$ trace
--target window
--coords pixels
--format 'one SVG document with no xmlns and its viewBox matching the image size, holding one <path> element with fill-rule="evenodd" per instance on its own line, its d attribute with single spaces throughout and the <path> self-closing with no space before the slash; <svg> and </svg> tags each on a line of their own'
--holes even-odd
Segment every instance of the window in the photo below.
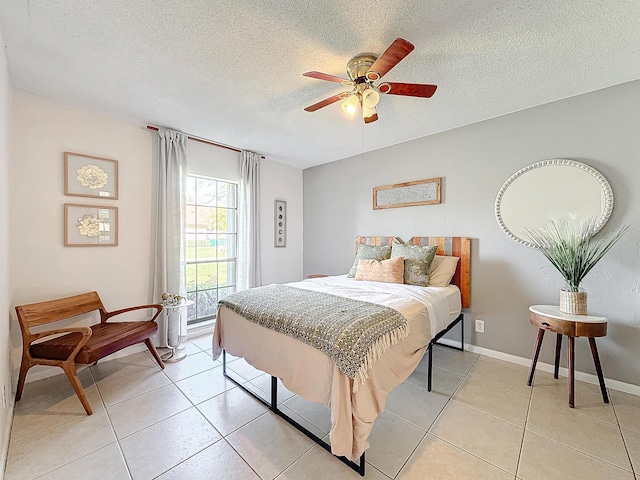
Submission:
<svg viewBox="0 0 640 480">
<path fill-rule="evenodd" d="M 237 223 L 237 197 L 238 185 L 231 182 L 193 175 L 188 175 L 186 201 L 187 216 L 186 223 L 186 280 L 187 298 L 194 301 L 194 306 L 189 307 L 188 316 L 188 325 L 216 317 L 218 300 L 235 291 L 236 281 Z"/>
</svg>

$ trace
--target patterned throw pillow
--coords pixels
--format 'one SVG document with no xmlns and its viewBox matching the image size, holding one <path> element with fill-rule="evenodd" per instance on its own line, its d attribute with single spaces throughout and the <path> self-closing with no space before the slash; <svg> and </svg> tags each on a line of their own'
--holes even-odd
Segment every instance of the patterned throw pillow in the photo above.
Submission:
<svg viewBox="0 0 640 480">
<path fill-rule="evenodd" d="M 390 259 L 392 246 L 376 246 L 361 244 L 358 247 L 358 251 L 351 268 L 346 277 L 354 278 L 356 273 L 359 260 L 363 259 L 374 260 L 380 260 Z"/>
<path fill-rule="evenodd" d="M 437 246 L 430 246 L 408 245 L 397 243 L 393 243 L 392 247 L 391 258 L 398 257 L 404 257 L 404 283 L 410 285 L 429 286 L 429 268 L 436 254 Z"/>
<path fill-rule="evenodd" d="M 404 261 L 403 257 L 397 257 L 386 260 L 379 261 L 375 260 L 359 260 L 356 273 L 355 279 L 358 280 L 389 283 L 403 283 Z"/>
</svg>

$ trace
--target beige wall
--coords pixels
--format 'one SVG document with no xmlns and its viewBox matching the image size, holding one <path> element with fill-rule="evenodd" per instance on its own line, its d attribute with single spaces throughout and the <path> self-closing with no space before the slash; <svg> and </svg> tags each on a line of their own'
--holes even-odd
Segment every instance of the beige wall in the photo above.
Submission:
<svg viewBox="0 0 640 480">
<path fill-rule="evenodd" d="M 11 210 L 10 230 L 12 267 L 11 272 L 12 293 L 11 306 L 96 290 L 109 310 L 147 302 L 149 293 L 151 173 L 151 133 L 135 125 L 87 110 L 80 109 L 15 91 L 12 120 L 11 201 L 16 207 Z M 108 200 L 65 196 L 63 185 L 63 155 L 67 151 L 118 160 L 119 171 L 119 200 Z M 63 247 L 63 207 L 64 203 L 118 206 L 118 247 Z M 21 350 L 19 331 L 14 322 L 12 327 L 13 355 L 17 366 Z M 51 372 L 50 368 L 36 367 L 30 375 L 33 379 L 44 370 Z"/>
<path fill-rule="evenodd" d="M 640 173 L 640 115 L 636 112 L 640 101 L 640 82 L 633 82 L 541 106 L 335 162 L 304 170 L 304 273 L 346 273 L 354 256 L 353 238 L 357 235 L 396 235 L 406 240 L 415 235 L 469 236 L 473 238 L 471 309 L 466 313 L 467 339 L 477 346 L 521 357 L 530 357 L 536 331 L 528 322 L 528 306 L 534 304 L 557 304 L 561 277 L 540 254 L 509 239 L 499 227 L 494 217 L 494 204 L 497 193 L 504 181 L 522 167 L 543 159 L 568 158 L 581 161 L 599 170 L 611 183 L 617 201 L 608 227 L 631 224 L 631 230 L 586 278 L 584 286 L 588 292 L 590 311 L 610 317 L 609 335 L 599 342 L 605 377 L 636 385 L 640 384 L 640 254 L 640 189 L 636 186 Z M 443 178 L 443 204 L 380 210 L 372 210 L 372 187 L 439 176 Z M 594 372 L 587 342 L 579 340 L 577 344 L 577 369 L 590 373 Z M 365 127 L 365 139 L 385 127 L 383 112 L 379 121 Z M 547 340 L 540 360 L 552 363 L 553 341 Z M 470 330 L 474 318 L 485 319 L 485 334 L 478 334 Z"/>
<path fill-rule="evenodd" d="M 10 207 L 9 198 L 9 165 L 10 151 L 9 147 L 10 135 L 10 113 L 12 96 L 6 61 L 5 49 L 0 47 L 0 313 L 0 366 L 0 396 L 5 395 L 4 402 L 0 399 L 0 472 L 4 472 L 13 408 L 13 398 L 11 392 L 10 340 L 9 336 L 10 326 L 10 294 L 11 290 L 9 265 L 10 261 L 9 218 Z M 0 35 L 0 45 L 3 45 L 2 40 Z"/>
<path fill-rule="evenodd" d="M 8 305 L 14 305 L 96 290 L 109 310 L 147 302 L 149 290 L 152 134 L 140 126 L 92 111 L 73 107 L 15 91 L 12 113 L 11 202 L 19 208 L 12 208 L 10 220 L 12 294 Z M 263 197 L 265 202 L 264 262 L 263 275 L 264 279 L 282 278 L 286 281 L 299 279 L 302 271 L 302 171 L 274 162 L 264 161 Z M 63 193 L 63 151 L 69 151 L 119 160 L 119 199 L 111 201 L 78 197 L 66 197 Z M 63 203 L 78 203 L 116 205 L 119 210 L 119 245 L 115 247 L 63 247 Z M 297 246 L 284 251 L 277 264 L 273 263 L 272 243 L 272 208 L 274 195 L 283 195 L 299 207 L 289 226 Z M 21 350 L 19 330 L 14 327 L 11 333 L 15 376 Z M 42 367 L 29 374 L 32 379 L 44 374 Z"/>
</svg>

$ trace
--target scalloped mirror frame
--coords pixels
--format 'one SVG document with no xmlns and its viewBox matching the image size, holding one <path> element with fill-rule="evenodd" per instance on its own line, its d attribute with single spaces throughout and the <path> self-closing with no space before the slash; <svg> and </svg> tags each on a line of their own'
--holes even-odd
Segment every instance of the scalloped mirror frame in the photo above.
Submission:
<svg viewBox="0 0 640 480">
<path fill-rule="evenodd" d="M 512 184 L 523 175 L 533 170 L 545 167 L 560 166 L 574 167 L 579 169 L 592 175 L 599 184 L 604 194 L 604 207 L 596 224 L 594 234 L 601 230 L 607 222 L 613 212 L 614 200 L 613 191 L 608 181 L 599 171 L 592 167 L 581 162 L 567 159 L 550 159 L 531 164 L 521 169 L 512 175 L 501 187 L 496 198 L 495 205 L 495 215 L 498 223 L 505 234 L 515 241 L 528 247 L 533 248 L 531 243 L 519 237 L 510 230 L 505 223 L 501 211 L 501 204 L 505 193 Z"/>
</svg>

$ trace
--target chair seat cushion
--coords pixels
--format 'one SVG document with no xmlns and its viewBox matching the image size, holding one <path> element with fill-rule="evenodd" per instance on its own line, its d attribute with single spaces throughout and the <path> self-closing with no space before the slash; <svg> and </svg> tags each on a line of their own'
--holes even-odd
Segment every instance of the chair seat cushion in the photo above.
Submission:
<svg viewBox="0 0 640 480">
<path fill-rule="evenodd" d="M 125 347 L 142 342 L 157 332 L 158 326 L 155 321 L 138 321 L 134 322 L 113 322 L 102 323 L 91 326 L 92 334 L 88 341 L 76 356 L 75 363 L 88 364 L 93 363 Z M 73 351 L 82 337 L 80 333 L 75 332 L 38 343 L 30 345 L 30 353 L 32 357 L 62 360 L 66 360 Z"/>
</svg>

